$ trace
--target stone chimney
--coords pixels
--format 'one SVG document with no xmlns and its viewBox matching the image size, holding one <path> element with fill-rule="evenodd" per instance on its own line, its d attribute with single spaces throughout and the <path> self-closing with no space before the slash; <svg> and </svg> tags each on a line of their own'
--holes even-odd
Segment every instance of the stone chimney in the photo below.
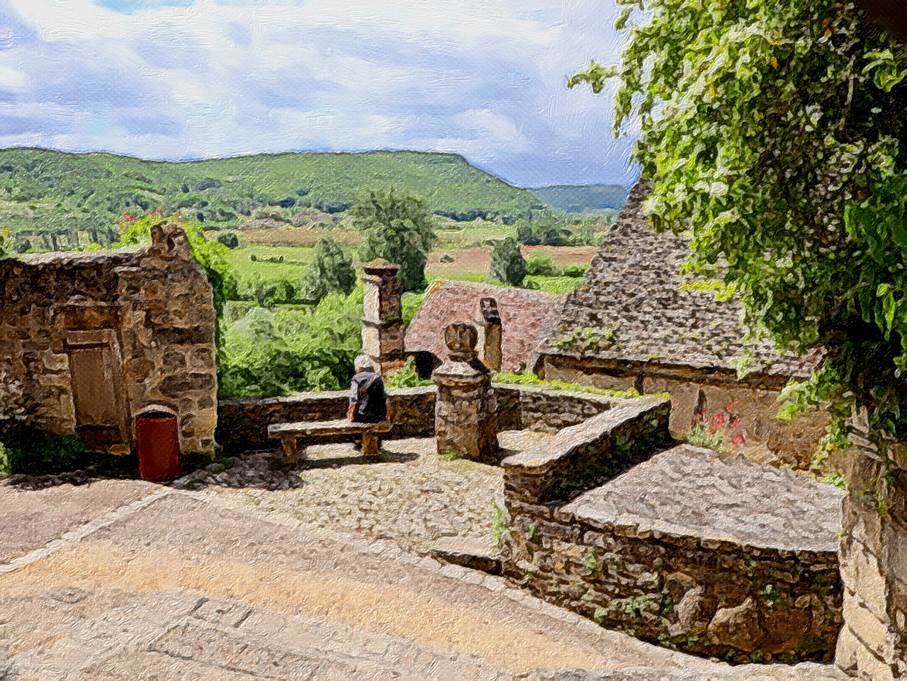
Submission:
<svg viewBox="0 0 907 681">
<path fill-rule="evenodd" d="M 488 297 L 480 300 L 478 306 L 476 318 L 476 324 L 478 332 L 478 357 L 491 372 L 500 372 L 502 364 L 502 323 L 496 299 Z"/>
<path fill-rule="evenodd" d="M 401 284 L 398 276 L 399 266 L 382 259 L 378 259 L 364 265 L 364 295 L 362 325 L 362 335 L 363 353 L 371 357 L 381 372 L 401 366 L 404 361 L 404 334 L 402 318 L 401 293 Z"/>
<path fill-rule="evenodd" d="M 445 339 L 449 352 L 449 360 L 435 370 L 431 378 L 437 386 L 436 413 L 435 417 L 437 448 L 439 455 L 448 455 L 488 463 L 498 463 L 496 403 L 489 370 L 478 358 L 476 348 L 478 333 L 475 327 L 468 323 L 453 323 L 445 331 Z"/>
</svg>

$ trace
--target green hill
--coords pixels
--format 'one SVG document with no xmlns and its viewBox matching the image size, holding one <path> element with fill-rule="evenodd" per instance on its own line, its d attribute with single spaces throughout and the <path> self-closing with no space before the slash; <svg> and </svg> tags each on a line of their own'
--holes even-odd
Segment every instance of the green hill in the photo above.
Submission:
<svg viewBox="0 0 907 681">
<path fill-rule="evenodd" d="M 620 210 L 625 203 L 628 193 L 628 189 L 620 185 L 597 185 L 562 185 L 534 188 L 530 190 L 543 201 L 562 211 L 569 213 L 580 213 L 607 209 Z"/>
<path fill-rule="evenodd" d="M 19 148 L 0 150 L 0 226 L 20 235 L 36 234 L 53 235 L 53 245 L 71 245 L 80 231 L 82 238 L 105 243 L 114 236 L 113 225 L 124 212 L 138 215 L 160 208 L 169 214 L 178 210 L 212 226 L 238 226 L 258 215 L 285 217 L 311 208 L 327 213 L 340 213 L 348 209 L 364 190 L 392 187 L 423 198 L 435 213 L 457 220 L 470 220 L 479 217 L 510 221 L 544 206 L 536 196 L 472 166 L 459 155 L 411 152 L 325 153 L 288 153 L 185 162 L 159 162 L 103 153 L 73 154 L 47 150 Z"/>
</svg>

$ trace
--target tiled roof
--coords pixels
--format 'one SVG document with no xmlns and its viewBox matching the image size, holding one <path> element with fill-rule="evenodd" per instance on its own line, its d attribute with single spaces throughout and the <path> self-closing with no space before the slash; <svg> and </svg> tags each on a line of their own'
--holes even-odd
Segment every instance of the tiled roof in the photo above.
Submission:
<svg viewBox="0 0 907 681">
<path fill-rule="evenodd" d="M 502 320 L 502 370 L 509 372 L 525 367 L 531 369 L 531 361 L 540 342 L 548 333 L 560 301 L 559 297 L 536 291 L 460 282 L 443 281 L 432 285 L 418 314 L 407 329 L 405 337 L 405 352 L 428 351 L 443 361 L 447 359 L 447 349 L 443 338 L 447 324 L 464 321 L 473 322 L 476 318 L 479 299 L 492 296 L 497 302 Z"/>
<path fill-rule="evenodd" d="M 718 302 L 712 292 L 683 286 L 689 279 L 678 274 L 688 252 L 688 244 L 684 238 L 668 233 L 656 233 L 642 213 L 642 203 L 650 189 L 646 181 L 640 181 L 631 193 L 626 205 L 605 239 L 582 284 L 567 298 L 558 314 L 551 334 L 542 344 L 540 351 L 545 354 L 623 362 L 634 362 L 706 369 L 736 370 L 740 356 L 748 353 L 753 360 L 752 371 L 765 375 L 799 376 L 807 373 L 809 363 L 789 354 L 778 353 L 771 342 L 765 340 L 744 346 L 739 302 Z"/>
</svg>

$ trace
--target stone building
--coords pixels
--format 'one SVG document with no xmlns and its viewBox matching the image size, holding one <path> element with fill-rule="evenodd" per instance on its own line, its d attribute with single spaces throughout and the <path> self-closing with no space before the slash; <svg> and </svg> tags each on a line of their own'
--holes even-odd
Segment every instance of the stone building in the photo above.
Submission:
<svg viewBox="0 0 907 681">
<path fill-rule="evenodd" d="M 604 241 L 584 281 L 563 303 L 550 334 L 540 345 L 536 371 L 546 378 L 588 383 L 604 388 L 635 388 L 642 393 L 670 392 L 673 402 L 671 430 L 679 436 L 700 420 L 708 427 L 735 425 L 734 437 L 750 446 L 763 445 L 790 463 L 807 465 L 824 431 L 825 419 L 819 413 L 786 425 L 776 420 L 778 393 L 791 378 L 809 375 L 810 361 L 777 352 L 768 340 L 747 345 L 737 302 L 718 302 L 713 291 L 679 273 L 689 248 L 683 237 L 655 232 L 642 213 L 642 203 L 648 191 L 645 181 L 639 183 Z M 737 367 L 742 359 L 751 366 L 744 379 L 738 379 Z"/>
<path fill-rule="evenodd" d="M 33 421 L 53 433 L 77 433 L 93 450 L 127 454 L 133 447 L 133 416 L 149 405 L 163 405 L 179 412 L 182 452 L 213 454 L 217 409 L 215 321 L 211 286 L 192 256 L 185 233 L 175 225 L 153 227 L 151 245 L 135 250 L 70 254 L 56 253 L 0 261 L 0 370 L 8 380 L 20 383 Z"/>
<path fill-rule="evenodd" d="M 407 329 L 405 336 L 405 350 L 407 355 L 416 356 L 422 376 L 429 376 L 432 370 L 449 358 L 449 351 L 445 344 L 444 330 L 449 324 L 459 322 L 472 322 L 484 333 L 486 319 L 482 319 L 481 304 L 483 299 L 494 299 L 499 317 L 501 354 L 499 362 L 500 371 L 514 372 L 531 367 L 537 347 L 550 330 L 560 298 L 544 293 L 530 290 L 469 283 L 443 281 L 431 287 L 419 312 Z"/>
</svg>

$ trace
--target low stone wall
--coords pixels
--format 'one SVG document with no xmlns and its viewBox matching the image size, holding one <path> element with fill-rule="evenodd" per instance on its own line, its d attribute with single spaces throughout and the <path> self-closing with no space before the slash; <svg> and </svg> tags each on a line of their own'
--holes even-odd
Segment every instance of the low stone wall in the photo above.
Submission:
<svg viewBox="0 0 907 681">
<path fill-rule="evenodd" d="M 577 425 L 623 401 L 602 395 L 572 391 L 552 390 L 543 386 L 494 384 L 498 407 L 499 429 L 504 430 L 529 430 L 554 433 L 566 427 Z"/>
<path fill-rule="evenodd" d="M 287 397 L 230 399 L 219 402 L 217 440 L 227 454 L 271 448 L 276 444 L 267 438 L 267 426 L 272 423 L 304 421 L 318 421 L 340 419 L 347 415 L 348 391 L 307 392 Z M 495 384 L 494 389 L 497 405 L 498 431 L 533 430 L 544 432 L 554 432 L 568 426 L 578 424 L 624 401 L 594 394 L 546 389 L 542 386 L 531 386 Z M 396 410 L 396 427 L 388 434 L 388 438 L 434 437 L 436 388 L 429 386 L 389 391 Z M 338 436 L 337 442 L 354 442 L 353 436 Z"/>
<path fill-rule="evenodd" d="M 551 444 L 505 459 L 505 503 L 510 516 L 509 534 L 502 551 L 503 573 L 545 600 L 587 616 L 602 624 L 660 645 L 733 662 L 831 660 L 841 620 L 841 592 L 835 534 L 840 524 L 840 492 L 782 471 L 743 462 L 725 463 L 709 451 L 683 446 L 658 454 L 667 440 L 667 403 L 642 399 L 594 417 L 582 425 L 564 430 Z M 595 488 L 605 478 L 613 481 Z"/>
<path fill-rule="evenodd" d="M 740 445 L 750 448 L 764 447 L 782 462 L 801 469 L 808 469 L 825 432 L 828 416 L 817 409 L 791 422 L 777 420 L 778 397 L 788 379 L 781 376 L 751 376 L 742 381 L 730 371 L 672 367 L 656 364 L 610 364 L 602 361 L 577 359 L 570 357 L 544 355 L 539 372 L 547 379 L 592 385 L 599 388 L 623 390 L 633 388 L 644 394 L 670 393 L 672 401 L 671 432 L 677 438 L 684 438 L 694 423 L 701 421 L 707 423 L 716 414 L 727 420 L 737 419 L 739 426 L 727 435 L 732 438 L 739 434 L 742 438 Z"/>
<path fill-rule="evenodd" d="M 346 418 L 349 391 L 331 391 L 306 393 L 286 397 L 222 400 L 219 405 L 217 440 L 226 453 L 236 453 L 276 447 L 275 441 L 268 439 L 267 428 L 271 423 L 306 421 L 323 421 Z M 430 437 L 434 434 L 435 387 L 392 390 L 389 394 L 395 410 L 395 425 L 387 438 Z M 358 436 L 338 436 L 334 438 L 325 438 L 322 442 L 351 442 L 357 440 Z"/>
</svg>

